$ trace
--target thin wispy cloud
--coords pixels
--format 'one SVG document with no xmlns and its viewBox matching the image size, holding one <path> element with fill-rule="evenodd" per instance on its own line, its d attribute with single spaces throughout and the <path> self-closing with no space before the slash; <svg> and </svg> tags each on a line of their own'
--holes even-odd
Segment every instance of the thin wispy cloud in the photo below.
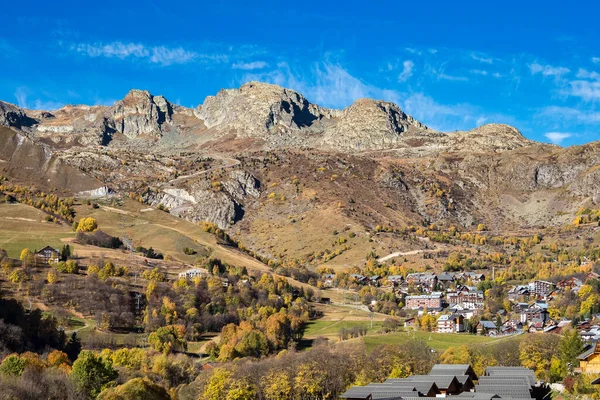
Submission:
<svg viewBox="0 0 600 400">
<path fill-rule="evenodd" d="M 210 61 L 219 62 L 226 62 L 228 58 L 226 55 L 218 53 L 212 54 L 205 54 L 179 47 L 157 46 L 148 46 L 141 43 L 128 43 L 117 41 L 109 43 L 84 43 L 74 44 L 70 46 L 70 50 L 89 57 L 96 58 L 114 58 L 122 60 L 129 59 L 146 61 L 150 63 L 162 66 L 178 65 L 194 62 L 206 62 Z"/>
<path fill-rule="evenodd" d="M 180 47 L 176 48 L 168 48 L 164 46 L 160 46 L 152 48 L 152 54 L 150 58 L 150 62 L 166 66 L 174 64 L 185 64 L 194 60 L 198 55 L 194 52 L 188 51 Z"/>
<path fill-rule="evenodd" d="M 254 61 L 252 62 L 238 62 L 233 64 L 232 67 L 233 69 L 246 70 L 253 70 L 262 69 L 268 67 L 268 63 L 264 61 Z"/>
<path fill-rule="evenodd" d="M 31 93 L 30 89 L 24 86 L 21 86 L 16 89 L 14 93 L 15 98 L 19 107 L 27 109 L 44 110 L 52 111 L 60 108 L 64 106 L 64 104 L 56 101 L 50 100 L 46 100 L 38 99 L 30 100 L 29 97 Z"/>
<path fill-rule="evenodd" d="M 438 79 L 443 80 L 458 82 L 462 82 L 470 80 L 467 78 L 468 77 L 451 75 L 444 73 L 439 73 L 437 76 Z"/>
<path fill-rule="evenodd" d="M 571 96 L 578 97 L 586 101 L 593 101 L 600 100 L 600 81 L 596 80 L 595 81 L 581 80 L 575 80 L 570 82 L 569 81 L 570 88 L 565 92 Z"/>
<path fill-rule="evenodd" d="M 549 140 L 554 144 L 559 145 L 567 139 L 573 136 L 573 134 L 572 133 L 560 132 L 549 132 L 545 134 L 545 137 Z"/>
<path fill-rule="evenodd" d="M 591 61 L 596 64 L 600 64 L 600 57 L 593 57 L 592 56 Z"/>
<path fill-rule="evenodd" d="M 538 63 L 535 63 L 528 65 L 532 75 L 540 74 L 546 77 L 556 77 L 558 78 L 570 72 L 570 69 L 565 67 L 557 67 L 549 65 L 542 65 Z"/>
<path fill-rule="evenodd" d="M 407 60 L 403 62 L 403 69 L 401 73 L 399 74 L 398 79 L 399 82 L 406 82 L 413 74 L 414 63 L 410 60 Z"/>
<path fill-rule="evenodd" d="M 600 124 L 600 111 L 586 110 L 579 108 L 560 106 L 550 106 L 540 109 L 535 115 L 535 117 L 540 120 L 549 121 L 554 123 L 558 122 L 564 125 L 568 125 L 572 123 L 591 125 Z"/>
<path fill-rule="evenodd" d="M 470 71 L 471 73 L 477 75 L 486 76 L 488 75 L 488 71 L 484 70 L 475 69 Z"/>
<path fill-rule="evenodd" d="M 418 55 L 422 55 L 423 54 L 422 51 L 415 48 L 409 47 L 405 48 L 406 51 L 412 54 Z M 437 52 L 437 51 L 438 50 L 434 51 Z M 434 54 L 433 52 L 432 54 Z"/>
<path fill-rule="evenodd" d="M 470 54 L 472 59 L 481 63 L 489 64 L 493 64 L 493 58 L 490 57 L 485 54 L 481 53 L 472 53 Z"/>
<path fill-rule="evenodd" d="M 24 87 L 19 87 L 14 91 L 14 96 L 17 102 L 17 105 L 22 108 L 28 108 L 27 100 L 28 92 L 26 88 Z"/>
<path fill-rule="evenodd" d="M 80 44 L 72 45 L 70 49 L 80 53 L 92 57 L 103 57 L 124 59 L 130 57 L 135 57 L 139 58 L 148 57 L 150 53 L 143 44 L 133 43 L 112 42 L 114 43 L 104 44 L 99 43 L 91 44 L 82 43 Z"/>
<path fill-rule="evenodd" d="M 588 79 L 600 80 L 600 74 L 594 71 L 589 71 L 585 69 L 581 68 L 577 72 L 576 76 L 577 78 Z"/>
</svg>

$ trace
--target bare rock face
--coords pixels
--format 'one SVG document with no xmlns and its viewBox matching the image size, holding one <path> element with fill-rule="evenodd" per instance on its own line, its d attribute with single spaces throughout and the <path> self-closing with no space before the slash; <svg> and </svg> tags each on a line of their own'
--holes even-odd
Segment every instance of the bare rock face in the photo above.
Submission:
<svg viewBox="0 0 600 400">
<path fill-rule="evenodd" d="M 239 137 L 261 137 L 270 140 L 269 135 L 285 132 L 296 131 L 309 128 L 323 119 L 333 117 L 338 112 L 309 103 L 300 93 L 274 85 L 256 82 L 250 82 L 237 89 L 228 89 L 222 90 L 215 96 L 208 96 L 204 103 L 195 109 L 195 115 L 204 121 L 205 127 L 217 129 L 226 133 L 234 130 Z"/>
<path fill-rule="evenodd" d="M 19 128 L 27 125 L 33 122 L 33 121 L 29 119 L 23 110 L 16 106 L 11 104 L 0 101 L 0 125 L 11 127 L 11 126 Z"/>
<path fill-rule="evenodd" d="M 487 124 L 469 131 L 459 131 L 448 134 L 450 151 L 455 151 L 468 150 L 477 152 L 488 151 L 506 151 L 518 148 L 532 145 L 534 142 L 525 138 L 517 129 L 511 126 L 503 124 Z"/>
<path fill-rule="evenodd" d="M 167 208 L 171 214 L 194 222 L 205 221 L 214 223 L 222 229 L 229 227 L 241 219 L 244 214 L 244 202 L 258 198 L 260 194 L 260 182 L 253 176 L 245 171 L 236 170 L 229 173 L 227 179 L 220 182 L 220 189 L 215 189 L 209 181 L 205 180 L 194 182 L 185 187 L 173 187 L 165 188 L 158 192 L 150 192 L 146 193 L 144 200 L 151 205 L 157 207 L 160 203 Z"/>
<path fill-rule="evenodd" d="M 132 90 L 126 96 L 123 100 L 116 102 L 112 109 L 112 118 L 114 125 L 116 131 L 122 133 L 127 137 L 131 139 L 143 134 L 149 134 L 160 135 L 164 123 L 168 123 L 172 122 L 173 109 L 170 103 L 162 96 L 152 96 L 148 91 Z"/>
<path fill-rule="evenodd" d="M 331 148 L 344 149 L 368 150 L 377 149 L 386 149 L 398 144 L 402 141 L 404 133 L 410 131 L 427 131 L 427 127 L 402 111 L 396 104 L 369 99 L 360 99 L 342 111 L 334 125 L 326 129 L 321 142 Z"/>
</svg>

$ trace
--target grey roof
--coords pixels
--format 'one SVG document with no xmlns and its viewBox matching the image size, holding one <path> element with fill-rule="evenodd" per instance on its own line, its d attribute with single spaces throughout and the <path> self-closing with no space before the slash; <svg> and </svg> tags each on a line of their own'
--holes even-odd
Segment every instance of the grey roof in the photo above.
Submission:
<svg viewBox="0 0 600 400">
<path fill-rule="evenodd" d="M 503 385 L 508 383 L 512 384 L 513 382 L 515 383 L 522 384 L 531 385 L 529 377 L 524 375 L 522 376 L 511 375 L 509 376 L 501 376 L 498 375 L 494 376 L 484 376 L 480 377 L 478 382 L 481 386 L 482 384 L 489 385 Z"/>
<path fill-rule="evenodd" d="M 452 385 L 453 381 L 460 388 L 460 383 L 454 375 L 416 375 L 405 379 L 415 385 L 421 382 L 425 382 L 427 383 L 434 382 L 437 387 L 441 390 L 446 390 Z"/>
<path fill-rule="evenodd" d="M 535 374 L 533 370 L 522 367 L 487 367 L 484 375 L 489 376 L 496 378 L 503 377 L 527 377 L 530 386 L 532 386 L 536 383 L 536 379 Z"/>
<path fill-rule="evenodd" d="M 496 324 L 490 321 L 482 320 L 478 323 L 481 325 L 486 329 L 496 329 Z"/>
<path fill-rule="evenodd" d="M 584 360 L 586 359 L 593 354 L 594 354 L 596 348 L 596 344 L 595 343 L 593 344 L 589 344 L 584 347 L 584 352 L 577 356 L 578 359 L 580 360 Z"/>
<path fill-rule="evenodd" d="M 480 393 L 470 392 L 463 392 L 458 395 L 454 397 L 469 399 L 478 400 L 490 400 L 501 397 L 499 395 L 479 392 Z"/>
<path fill-rule="evenodd" d="M 510 384 L 496 385 L 483 385 L 479 384 L 475 386 L 475 392 L 480 392 L 485 393 L 496 394 L 502 397 L 510 397 L 514 399 L 532 399 L 530 388 L 530 386 L 525 384 L 525 385 L 514 384 Z"/>
<path fill-rule="evenodd" d="M 458 377 L 460 376 L 467 375 L 473 379 L 477 379 L 477 376 L 474 372 L 472 368 L 469 364 L 435 364 L 431 370 L 429 375 L 433 376 L 436 375 L 454 375 Z"/>
</svg>

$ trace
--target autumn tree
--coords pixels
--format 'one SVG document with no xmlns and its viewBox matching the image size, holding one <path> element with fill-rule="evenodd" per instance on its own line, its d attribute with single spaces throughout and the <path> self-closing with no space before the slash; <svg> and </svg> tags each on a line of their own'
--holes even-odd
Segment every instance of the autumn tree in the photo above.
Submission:
<svg viewBox="0 0 600 400">
<path fill-rule="evenodd" d="M 187 349 L 187 342 L 185 339 L 186 331 L 184 326 L 180 325 L 169 325 L 167 326 L 158 328 L 156 331 L 151 333 L 148 337 L 148 342 L 152 348 L 165 354 L 168 354 L 174 350 L 183 350 Z"/>
<path fill-rule="evenodd" d="M 92 398 L 96 398 L 100 392 L 116 379 L 118 375 L 117 371 L 113 369 L 111 362 L 98 355 L 88 350 L 83 350 L 73 365 L 71 376 L 74 381 L 81 390 Z"/>
<path fill-rule="evenodd" d="M 538 378 L 544 379 L 548 377 L 551 362 L 560 341 L 560 337 L 556 335 L 543 335 L 526 335 L 524 339 L 521 342 L 519 347 L 520 351 L 520 360 L 522 365 L 527 368 L 534 370 Z"/>
<path fill-rule="evenodd" d="M 88 218 L 81 218 L 77 226 L 76 231 L 79 232 L 91 232 L 95 231 L 98 227 L 97 221 L 96 219 L 91 217 L 86 217 Z"/>
<path fill-rule="evenodd" d="M 156 400 L 171 400 L 171 397 L 165 388 L 151 381 L 147 378 L 133 378 L 125 383 L 116 387 L 103 390 L 96 399 L 101 400 L 124 400 L 133 399 Z"/>
</svg>

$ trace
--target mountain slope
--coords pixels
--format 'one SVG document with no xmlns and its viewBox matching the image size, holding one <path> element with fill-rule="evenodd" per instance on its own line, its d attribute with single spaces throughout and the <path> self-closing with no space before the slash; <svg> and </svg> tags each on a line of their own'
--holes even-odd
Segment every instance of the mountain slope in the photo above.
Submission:
<svg viewBox="0 0 600 400">
<path fill-rule="evenodd" d="M 237 89 L 224 89 L 194 109 L 177 106 L 161 96 L 153 96 L 149 92 L 133 90 L 112 106 L 68 106 L 56 111 L 25 110 L 0 101 L 0 123 L 13 129 L 2 128 L 2 172 L 18 179 L 77 192 L 108 186 L 120 196 L 128 195 L 156 208 L 161 205 L 174 215 L 194 222 L 209 221 L 235 235 L 247 248 L 270 258 L 301 258 L 325 252 L 341 252 L 335 257 L 321 256 L 334 263 L 357 263 L 372 249 L 384 251 L 412 250 L 424 244 L 399 241 L 375 233 L 377 226 L 393 228 L 424 224 L 455 225 L 467 230 L 483 224 L 495 231 L 517 231 L 569 224 L 580 207 L 593 207 L 600 202 L 600 143 L 565 149 L 528 140 L 514 127 L 492 123 L 469 131 L 437 132 L 403 112 L 396 104 L 363 98 L 343 110 L 333 110 L 314 105 L 296 91 L 253 81 Z M 351 231 L 356 235 L 343 246 L 333 232 Z"/>
</svg>

